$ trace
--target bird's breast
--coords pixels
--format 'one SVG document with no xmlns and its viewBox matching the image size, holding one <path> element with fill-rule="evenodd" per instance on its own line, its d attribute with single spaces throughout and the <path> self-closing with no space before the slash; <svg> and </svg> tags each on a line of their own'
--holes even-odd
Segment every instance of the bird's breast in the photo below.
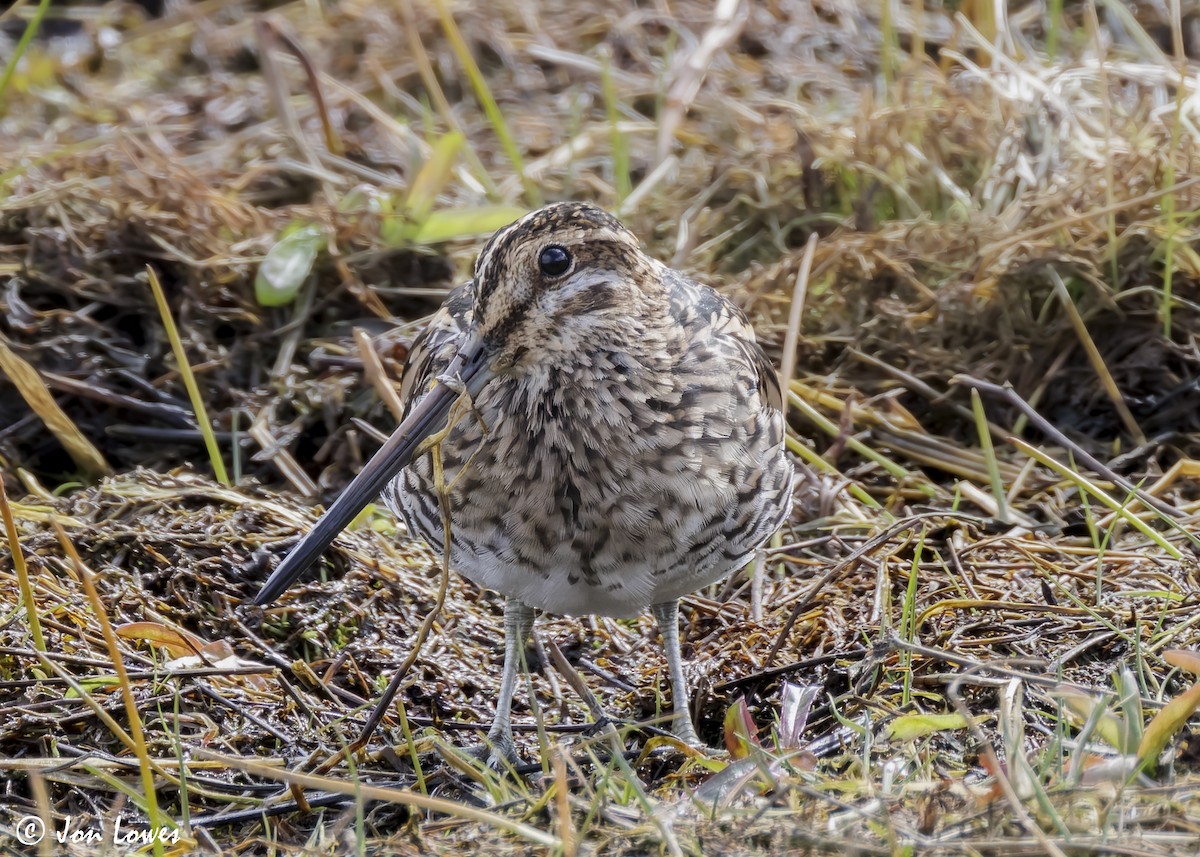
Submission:
<svg viewBox="0 0 1200 857">
<path fill-rule="evenodd" d="M 687 593 L 743 564 L 755 545 L 729 530 L 746 501 L 746 486 L 777 466 L 782 450 L 743 418 L 747 403 L 737 385 L 636 370 L 616 360 L 572 373 L 546 372 L 496 380 L 482 391 L 472 411 L 464 412 L 439 446 L 401 472 L 387 498 L 415 532 L 441 550 L 444 541 L 439 496 L 449 503 L 453 565 L 472 581 L 551 612 L 629 615 L 652 603 Z M 433 455 L 441 455 L 443 484 L 436 484 Z"/>
</svg>

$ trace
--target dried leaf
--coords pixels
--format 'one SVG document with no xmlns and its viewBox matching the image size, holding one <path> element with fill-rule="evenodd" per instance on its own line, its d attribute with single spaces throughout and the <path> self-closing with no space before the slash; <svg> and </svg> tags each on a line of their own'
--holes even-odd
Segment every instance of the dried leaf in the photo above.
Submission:
<svg viewBox="0 0 1200 857">
<path fill-rule="evenodd" d="M 205 649 L 206 645 L 202 639 L 185 631 L 167 626 L 158 622 L 142 621 L 122 624 L 115 629 L 118 636 L 125 639 L 144 641 L 152 646 L 163 649 L 170 657 L 177 658 L 195 654 Z"/>
<path fill-rule="evenodd" d="M 112 471 L 102 453 L 80 431 L 56 402 L 36 369 L 10 349 L 5 342 L 0 341 L 0 368 L 18 390 L 27 403 L 64 447 L 76 465 L 90 476 L 107 475 Z"/>
<path fill-rule="evenodd" d="M 744 696 L 740 696 L 728 710 L 725 717 L 723 727 L 724 741 L 732 759 L 737 760 L 747 757 L 753 748 L 762 746 L 757 737 L 757 727 L 750 715 Z"/>
<path fill-rule="evenodd" d="M 1122 785 L 1127 782 L 1129 778 L 1137 769 L 1139 763 L 1137 757 L 1130 755 L 1120 755 L 1113 757 L 1106 757 L 1095 755 L 1089 755 L 1083 765 L 1083 772 L 1080 778 L 1080 784 L 1084 786 L 1094 786 L 1102 784 Z"/>
<path fill-rule="evenodd" d="M 1192 673 L 1196 675 L 1200 675 L 1200 653 L 1189 650 L 1184 650 L 1172 649 L 1164 652 L 1162 656 L 1164 661 L 1173 666 Z"/>
<path fill-rule="evenodd" d="M 1173 736 L 1182 729 L 1186 722 L 1200 706 L 1200 684 L 1197 684 L 1165 705 L 1151 720 L 1147 726 L 1137 750 L 1137 756 L 1141 760 L 1156 764 L 1162 751 Z"/>
<path fill-rule="evenodd" d="M 1056 694 L 1067 706 L 1069 711 L 1077 717 L 1081 723 L 1086 723 L 1097 707 L 1106 708 L 1108 703 L 1102 698 L 1073 691 L 1062 690 Z M 1095 729 L 1096 734 L 1109 745 L 1120 750 L 1128 730 L 1121 718 L 1107 711 L 1100 716 Z"/>
</svg>

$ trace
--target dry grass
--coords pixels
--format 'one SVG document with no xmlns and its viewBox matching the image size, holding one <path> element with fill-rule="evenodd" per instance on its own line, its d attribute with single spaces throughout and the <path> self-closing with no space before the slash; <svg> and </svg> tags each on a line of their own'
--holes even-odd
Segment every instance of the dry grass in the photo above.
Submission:
<svg viewBox="0 0 1200 857">
<path fill-rule="evenodd" d="M 35 815 L 56 830 L 163 822 L 187 843 L 245 851 L 455 853 L 466 847 L 563 853 L 1200 854 L 1200 738 L 1195 719 L 1200 593 L 1194 534 L 1200 526 L 1200 289 L 1193 211 L 1200 205 L 1193 20 L 1159 20 L 1156 5 L 1030 4 L 996 21 L 981 2 L 957 16 L 937 3 L 861 4 L 838 0 L 745 5 L 604 3 L 586 17 L 562 1 L 449 6 L 420 2 L 273 5 L 211 0 L 148 18 L 134 5 L 111 5 L 32 39 L 0 95 L 0 470 L 20 551 L 0 565 L 0 766 L 9 776 L 0 829 Z M 792 448 L 806 473 L 794 523 L 768 557 L 759 601 L 746 574 L 685 600 L 683 615 L 702 736 L 735 752 L 683 753 L 649 723 L 666 707 L 664 670 L 651 620 L 544 618 L 515 713 L 526 776 L 495 776 L 457 753 L 490 718 L 501 658 L 500 600 L 452 576 L 441 613 L 401 688 L 400 704 L 364 753 L 326 773 L 318 765 L 351 740 L 439 596 L 439 563 L 379 511 L 340 538 L 325 573 L 266 612 L 242 605 L 283 550 L 375 446 L 368 427 L 391 428 L 379 369 L 395 379 L 418 321 L 465 272 L 483 234 L 524 206 L 572 196 L 594 199 L 619 212 L 656 255 L 736 295 L 778 357 L 793 294 L 806 294 L 792 394 Z M 257 302 L 255 273 L 286 228 L 312 257 L 274 308 Z M 219 485 L 184 379 L 192 373 L 235 488 Z M 616 721 L 591 729 L 580 680 Z M 163 318 L 177 323 L 191 373 L 177 363 Z M 145 266 L 161 280 L 170 315 L 157 309 Z M 7 17 L 18 36 L 36 12 L 29 6 Z"/>
</svg>

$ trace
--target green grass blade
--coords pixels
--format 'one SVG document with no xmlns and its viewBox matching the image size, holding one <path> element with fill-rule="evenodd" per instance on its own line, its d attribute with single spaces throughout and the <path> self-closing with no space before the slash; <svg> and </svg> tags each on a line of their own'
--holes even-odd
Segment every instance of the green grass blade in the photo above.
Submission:
<svg viewBox="0 0 1200 857">
<path fill-rule="evenodd" d="M 50 0 L 41 0 L 36 11 L 26 27 L 8 62 L 0 79 L 0 116 L 5 113 L 7 93 L 16 70 L 17 66 L 40 28 L 41 23 L 50 7 Z"/>
<path fill-rule="evenodd" d="M 220 451 L 197 384 L 160 282 L 153 268 L 147 265 L 147 272 L 152 291 L 172 347 L 178 366 L 192 405 L 218 482 L 227 487 L 231 486 Z"/>
<path fill-rule="evenodd" d="M 1082 491 L 1086 491 L 1169 554 L 1174 560 L 1182 559 L 1182 553 L 1141 519 L 1127 510 L 1126 506 L 1110 496 L 1092 481 L 1019 438 L 1010 437 L 1008 441 L 1020 450 L 1073 483 Z"/>
<path fill-rule="evenodd" d="M 525 173 L 524 162 L 514 138 L 486 81 L 444 0 L 436 0 L 437 13 L 444 32 L 456 57 L 467 74 L 473 90 L 524 189 L 527 200 L 533 207 L 539 207 L 544 203 L 539 187 Z"/>
</svg>

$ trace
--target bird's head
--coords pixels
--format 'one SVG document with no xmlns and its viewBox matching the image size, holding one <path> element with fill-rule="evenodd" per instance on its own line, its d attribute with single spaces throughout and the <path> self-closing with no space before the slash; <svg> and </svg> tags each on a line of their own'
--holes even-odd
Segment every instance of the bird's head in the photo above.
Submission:
<svg viewBox="0 0 1200 857">
<path fill-rule="evenodd" d="M 659 277 L 655 263 L 642 253 L 637 238 L 614 217 L 592 205 L 583 203 L 559 203 L 535 211 L 497 232 L 488 242 L 475 264 L 473 327 L 490 368 L 497 373 L 517 371 L 535 361 L 569 361 L 574 354 L 612 338 L 634 336 L 647 302 L 653 299 Z"/>
</svg>

